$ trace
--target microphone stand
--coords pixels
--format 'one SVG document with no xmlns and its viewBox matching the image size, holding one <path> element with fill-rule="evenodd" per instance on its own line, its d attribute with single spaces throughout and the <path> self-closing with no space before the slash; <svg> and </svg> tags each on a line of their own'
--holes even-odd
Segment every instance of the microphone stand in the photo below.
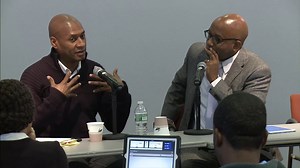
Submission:
<svg viewBox="0 0 300 168">
<path fill-rule="evenodd" d="M 117 130 L 117 91 L 121 88 L 116 88 L 111 85 L 112 91 L 111 96 L 112 94 L 112 120 L 113 130 L 112 134 L 107 134 L 103 135 L 103 139 L 106 140 L 113 140 L 124 139 L 126 135 L 122 133 L 118 133 Z"/>
<path fill-rule="evenodd" d="M 189 135 L 208 135 L 213 133 L 213 131 L 209 129 L 201 129 L 200 108 L 201 103 L 200 102 L 200 86 L 201 82 L 195 82 L 196 90 L 194 102 L 194 111 L 196 118 L 196 129 L 189 129 L 184 131 L 183 133 Z M 201 71 L 203 72 L 199 74 L 203 76 L 204 72 L 205 71 Z"/>
</svg>

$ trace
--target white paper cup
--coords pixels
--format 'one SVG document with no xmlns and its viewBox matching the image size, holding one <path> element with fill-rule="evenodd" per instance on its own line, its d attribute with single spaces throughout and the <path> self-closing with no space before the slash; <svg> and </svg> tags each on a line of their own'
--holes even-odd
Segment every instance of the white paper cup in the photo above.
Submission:
<svg viewBox="0 0 300 168">
<path fill-rule="evenodd" d="M 89 132 L 89 137 L 91 142 L 98 142 L 102 141 L 103 131 L 104 122 L 88 122 L 87 125 Z"/>
<path fill-rule="evenodd" d="M 103 135 L 102 132 L 89 132 L 89 138 L 90 142 L 101 142 L 102 140 Z"/>
<path fill-rule="evenodd" d="M 103 132 L 103 130 L 104 122 L 88 122 L 87 125 L 89 132 Z"/>
<path fill-rule="evenodd" d="M 155 116 L 154 127 L 154 135 L 170 135 L 168 127 L 167 117 L 165 116 L 157 116 L 156 118 Z"/>
</svg>

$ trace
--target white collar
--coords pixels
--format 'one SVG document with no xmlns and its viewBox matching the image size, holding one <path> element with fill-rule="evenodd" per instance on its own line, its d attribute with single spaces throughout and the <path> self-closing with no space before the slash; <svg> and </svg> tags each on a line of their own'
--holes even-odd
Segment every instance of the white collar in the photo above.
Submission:
<svg viewBox="0 0 300 168">
<path fill-rule="evenodd" d="M 61 68 L 64 73 L 65 75 L 68 69 L 59 59 L 58 62 Z M 81 68 L 81 60 L 78 65 L 76 70 L 71 74 L 70 78 L 71 78 L 78 73 Z"/>
<path fill-rule="evenodd" d="M 231 67 L 234 61 L 237 57 L 238 53 L 239 55 L 240 49 L 235 55 L 222 62 L 221 63 L 221 64 L 223 68 L 224 73 L 227 74 Z"/>
<path fill-rule="evenodd" d="M 1 134 L 0 137 L 0 141 L 11 141 L 24 139 L 29 137 L 23 132 L 13 132 L 11 133 Z"/>
</svg>

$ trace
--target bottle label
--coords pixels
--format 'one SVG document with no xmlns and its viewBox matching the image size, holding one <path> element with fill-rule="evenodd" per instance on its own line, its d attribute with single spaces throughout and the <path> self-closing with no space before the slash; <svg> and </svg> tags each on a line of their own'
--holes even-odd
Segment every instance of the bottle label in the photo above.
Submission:
<svg viewBox="0 0 300 168">
<path fill-rule="evenodd" d="M 142 122 L 145 121 L 143 122 L 147 121 L 147 114 L 135 114 L 135 121 L 138 122 Z"/>
</svg>

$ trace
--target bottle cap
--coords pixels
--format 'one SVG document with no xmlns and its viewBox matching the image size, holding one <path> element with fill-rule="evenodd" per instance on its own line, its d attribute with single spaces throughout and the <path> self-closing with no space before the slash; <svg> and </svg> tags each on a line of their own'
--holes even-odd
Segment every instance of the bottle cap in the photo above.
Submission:
<svg viewBox="0 0 300 168">
<path fill-rule="evenodd" d="M 138 101 L 137 104 L 143 104 L 143 101 Z"/>
</svg>

